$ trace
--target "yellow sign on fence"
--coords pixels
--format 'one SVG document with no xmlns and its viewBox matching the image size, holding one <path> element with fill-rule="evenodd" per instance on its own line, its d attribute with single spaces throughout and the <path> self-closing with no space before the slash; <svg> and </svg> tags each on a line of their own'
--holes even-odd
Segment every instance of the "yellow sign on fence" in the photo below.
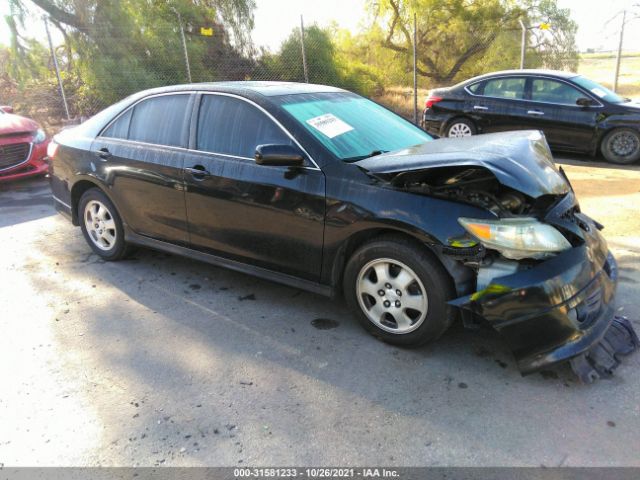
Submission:
<svg viewBox="0 0 640 480">
<path fill-rule="evenodd" d="M 213 36 L 213 29 L 212 27 L 208 28 L 202 27 L 200 29 L 200 34 L 203 36 Z"/>
</svg>

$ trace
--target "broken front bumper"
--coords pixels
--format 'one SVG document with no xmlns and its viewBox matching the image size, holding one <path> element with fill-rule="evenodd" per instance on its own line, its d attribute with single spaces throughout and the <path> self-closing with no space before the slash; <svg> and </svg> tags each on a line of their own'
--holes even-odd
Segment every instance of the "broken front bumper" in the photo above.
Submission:
<svg viewBox="0 0 640 480">
<path fill-rule="evenodd" d="M 615 294 L 617 282 L 617 263 L 595 227 L 587 236 L 584 245 L 570 249 L 531 268 L 493 279 L 485 289 L 468 296 L 452 301 L 453 305 L 469 310 L 484 318 L 498 331 L 502 334 L 512 349 L 519 368 L 524 375 L 542 368 L 578 357 L 572 364 L 583 381 L 592 381 L 594 372 L 587 372 L 587 366 L 592 365 L 592 370 L 602 373 L 607 369 L 597 367 L 594 353 L 612 327 L 616 330 L 612 337 L 624 336 L 620 329 L 628 331 L 624 348 L 615 348 L 616 341 L 608 342 L 606 348 L 617 363 L 616 355 L 629 353 L 637 343 L 635 332 L 628 322 L 621 327 L 618 320 L 614 323 L 615 309 Z M 630 343 L 632 348 L 625 347 Z"/>
</svg>

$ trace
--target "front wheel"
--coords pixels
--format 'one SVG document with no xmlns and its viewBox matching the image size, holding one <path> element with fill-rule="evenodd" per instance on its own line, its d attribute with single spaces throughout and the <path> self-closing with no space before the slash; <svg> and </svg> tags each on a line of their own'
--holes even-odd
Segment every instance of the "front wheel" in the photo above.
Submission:
<svg viewBox="0 0 640 480">
<path fill-rule="evenodd" d="M 417 346 L 436 340 L 451 325 L 452 317 L 447 301 L 453 298 L 453 288 L 451 280 L 440 263 L 420 245 L 403 237 L 391 236 L 365 244 L 354 253 L 346 266 L 343 285 L 345 297 L 350 308 L 363 327 L 375 336 L 389 343 L 405 346 Z"/>
<path fill-rule="evenodd" d="M 78 214 L 82 231 L 86 241 L 95 253 L 106 260 L 118 260 L 125 257 L 128 252 L 128 246 L 124 239 L 124 230 L 121 219 L 114 205 L 104 193 L 96 188 L 91 188 L 82 195 L 78 207 Z"/>
<path fill-rule="evenodd" d="M 636 130 L 629 128 L 619 128 L 608 133 L 604 138 L 601 145 L 601 150 L 605 159 L 609 162 L 617 164 L 630 164 L 640 160 L 640 133 Z"/>
</svg>

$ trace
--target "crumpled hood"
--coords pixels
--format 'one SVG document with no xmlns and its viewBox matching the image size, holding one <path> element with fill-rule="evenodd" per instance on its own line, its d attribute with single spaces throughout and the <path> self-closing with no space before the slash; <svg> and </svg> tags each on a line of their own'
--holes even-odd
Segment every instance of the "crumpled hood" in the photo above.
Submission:
<svg viewBox="0 0 640 480">
<path fill-rule="evenodd" d="M 406 172 L 442 167 L 461 166 L 475 166 L 484 167 L 494 174 L 500 183 L 534 198 L 549 194 L 558 195 L 567 193 L 570 187 L 555 165 L 545 138 L 540 131 L 515 131 L 458 138 L 444 138 L 422 144 L 417 146 L 372 157 L 356 162 L 359 167 L 373 174 L 393 174 L 397 176 Z"/>
<path fill-rule="evenodd" d="M 13 114 L 0 114 L 0 135 L 21 134 L 19 133 L 35 132 L 40 126 L 34 121 L 28 118 Z"/>
</svg>

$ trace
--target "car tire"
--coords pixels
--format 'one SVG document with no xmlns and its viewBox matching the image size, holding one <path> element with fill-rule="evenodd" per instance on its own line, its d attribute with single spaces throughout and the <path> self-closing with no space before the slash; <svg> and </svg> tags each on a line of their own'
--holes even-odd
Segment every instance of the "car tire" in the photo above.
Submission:
<svg viewBox="0 0 640 480">
<path fill-rule="evenodd" d="M 443 334 L 453 321 L 453 308 L 446 304 L 454 295 L 453 283 L 443 266 L 431 253 L 418 243 L 402 236 L 390 235 L 370 242 L 357 249 L 350 258 L 344 271 L 343 288 L 347 304 L 362 326 L 373 335 L 390 344 L 411 347 L 423 345 L 436 340 Z"/>
<path fill-rule="evenodd" d="M 104 260 L 113 261 L 124 258 L 129 252 L 129 247 L 124 238 L 124 230 L 121 218 L 116 208 L 107 196 L 100 190 L 92 187 L 81 196 L 78 206 L 78 218 L 85 239 L 94 252 Z"/>
<path fill-rule="evenodd" d="M 446 133 L 446 137 L 452 138 L 463 137 L 471 136 L 476 134 L 477 132 L 476 128 L 473 122 L 467 119 L 463 118 L 456 118 L 450 122 L 447 126 Z"/>
<path fill-rule="evenodd" d="M 640 159 L 640 132 L 630 128 L 617 128 L 606 134 L 601 143 L 601 150 L 604 157 L 608 162 L 622 165 L 634 163 Z"/>
</svg>

